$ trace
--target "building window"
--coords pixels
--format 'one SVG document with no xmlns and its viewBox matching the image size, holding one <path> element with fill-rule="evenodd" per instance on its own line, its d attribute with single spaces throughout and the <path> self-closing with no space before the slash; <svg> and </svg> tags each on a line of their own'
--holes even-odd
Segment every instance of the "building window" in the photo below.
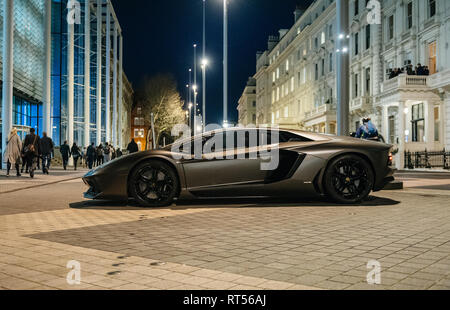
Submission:
<svg viewBox="0 0 450 310">
<path fill-rule="evenodd" d="M 319 76 L 318 77 L 319 71 L 318 65 L 316 62 L 315 67 L 315 80 L 318 80 Z"/>
<path fill-rule="evenodd" d="M 394 37 L 394 15 L 391 15 L 388 19 L 388 40 L 392 40 Z"/>
<path fill-rule="evenodd" d="M 293 92 L 295 88 L 295 78 L 293 77 L 291 77 L 291 92 Z"/>
<path fill-rule="evenodd" d="M 324 76 L 325 74 L 325 59 L 322 59 L 321 62 L 321 76 Z"/>
<path fill-rule="evenodd" d="M 318 47 L 318 38 L 316 37 L 314 41 L 315 43 L 314 42 L 315 48 L 316 50 Z"/>
<path fill-rule="evenodd" d="M 359 13 L 359 0 L 356 0 L 354 3 L 354 16 L 357 16 Z"/>
<path fill-rule="evenodd" d="M 412 17 L 413 11 L 413 3 L 411 2 L 409 2 L 407 6 L 407 29 L 411 29 L 413 25 L 413 15 Z"/>
<path fill-rule="evenodd" d="M 355 33 L 354 38 L 354 55 L 358 55 L 359 53 L 359 33 Z"/>
<path fill-rule="evenodd" d="M 371 72 L 370 68 L 366 68 L 365 77 L 365 89 L 366 95 L 370 95 L 371 85 Z"/>
<path fill-rule="evenodd" d="M 371 44 L 371 29 L 370 25 L 367 25 L 365 29 L 366 35 L 366 50 L 370 48 Z"/>
<path fill-rule="evenodd" d="M 354 76 L 354 93 L 353 91 L 354 98 L 357 98 L 359 95 L 359 88 L 358 90 L 359 84 L 359 76 L 360 75 L 356 74 Z"/>
<path fill-rule="evenodd" d="M 275 70 L 272 75 L 272 82 L 275 82 L 276 80 L 276 75 Z"/>
<path fill-rule="evenodd" d="M 434 107 L 434 127 L 435 125 L 434 132 L 434 141 L 439 142 L 440 140 L 440 111 L 439 107 Z"/>
<path fill-rule="evenodd" d="M 436 14 L 436 0 L 429 0 L 429 16 L 430 18 L 435 16 Z"/>
<path fill-rule="evenodd" d="M 279 79 L 280 75 L 280 68 L 277 68 L 276 73 L 276 79 Z"/>
<path fill-rule="evenodd" d="M 288 118 L 289 116 L 289 106 L 285 106 L 284 111 L 284 118 Z"/>
<path fill-rule="evenodd" d="M 253 114 L 252 117 L 252 121 L 254 125 L 256 122 L 256 114 Z"/>
<path fill-rule="evenodd" d="M 331 52 L 329 55 L 329 72 L 333 72 L 333 55 Z"/>
<path fill-rule="evenodd" d="M 412 110 L 412 141 L 415 142 L 424 142 L 425 130 L 424 108 L 424 104 L 422 102 L 421 104 L 413 105 Z"/>
<path fill-rule="evenodd" d="M 253 107 L 256 107 L 256 101 L 253 101 L 252 104 Z"/>
<path fill-rule="evenodd" d="M 437 71 L 436 51 L 437 45 L 436 46 L 436 41 L 435 41 L 429 44 L 429 67 L 430 75 L 435 74 Z"/>
<path fill-rule="evenodd" d="M 326 31 L 322 31 L 321 38 L 321 45 L 325 44 L 326 39 L 325 32 Z"/>
<path fill-rule="evenodd" d="M 286 62 L 286 72 L 289 72 L 290 66 L 289 59 L 287 59 Z"/>
</svg>

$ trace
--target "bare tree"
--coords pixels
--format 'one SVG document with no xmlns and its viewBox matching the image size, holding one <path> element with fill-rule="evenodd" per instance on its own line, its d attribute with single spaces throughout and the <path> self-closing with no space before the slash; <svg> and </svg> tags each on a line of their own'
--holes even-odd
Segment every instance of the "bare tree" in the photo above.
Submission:
<svg viewBox="0 0 450 310">
<path fill-rule="evenodd" d="M 151 125 L 151 113 L 154 114 L 156 141 L 159 141 L 161 134 L 165 132 L 170 132 L 175 125 L 178 124 L 183 123 L 185 119 L 185 113 L 183 110 L 183 103 L 180 95 L 178 91 L 176 82 L 172 75 L 168 74 L 159 74 L 152 77 L 145 77 L 138 89 L 136 93 L 136 104 L 139 104 L 142 108 L 146 125 L 149 129 Z"/>
</svg>

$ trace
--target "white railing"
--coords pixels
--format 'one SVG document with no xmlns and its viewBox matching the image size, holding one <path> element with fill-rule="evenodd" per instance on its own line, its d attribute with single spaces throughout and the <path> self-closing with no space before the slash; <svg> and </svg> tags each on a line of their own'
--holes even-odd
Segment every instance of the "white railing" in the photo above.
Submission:
<svg viewBox="0 0 450 310">
<path fill-rule="evenodd" d="M 325 114 L 330 111 L 334 111 L 336 110 L 336 106 L 333 104 L 323 104 L 319 106 L 310 111 L 305 113 L 305 118 L 308 119 L 324 115 Z"/>
<path fill-rule="evenodd" d="M 403 74 L 391 79 L 386 81 L 382 84 L 383 92 L 385 92 L 400 89 L 414 89 L 418 87 L 424 88 L 428 88 L 428 76 L 416 76 Z"/>
</svg>

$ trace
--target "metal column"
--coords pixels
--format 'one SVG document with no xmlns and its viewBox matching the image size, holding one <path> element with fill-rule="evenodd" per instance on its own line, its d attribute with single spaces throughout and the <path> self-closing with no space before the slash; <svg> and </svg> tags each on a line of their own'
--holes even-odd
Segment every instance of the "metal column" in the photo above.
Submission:
<svg viewBox="0 0 450 310">
<path fill-rule="evenodd" d="M 224 14 L 223 40 L 224 38 L 223 47 L 223 58 L 224 56 L 223 65 L 223 121 L 226 126 L 228 122 L 228 15 L 227 0 L 223 0 L 224 9 L 223 16 Z"/>
<path fill-rule="evenodd" d="M 3 7 L 4 16 L 3 25 L 3 74 L 2 97 L 2 153 L 4 153 L 6 149 L 8 135 L 12 128 L 12 112 L 13 90 L 13 44 L 14 28 L 13 5 L 13 0 L 3 0 Z M 7 166 L 4 162 L 1 164 Z"/>
<path fill-rule="evenodd" d="M 90 37 L 91 33 L 90 26 L 90 0 L 85 0 L 85 58 L 84 69 L 85 73 L 84 82 L 84 146 L 86 147 L 90 145 L 90 112 L 91 108 L 90 103 L 90 52 L 91 54 Z"/>
<path fill-rule="evenodd" d="M 349 34 L 349 0 L 337 0 L 337 23 L 338 45 L 339 52 L 337 54 L 337 76 L 336 74 L 337 82 L 337 123 L 338 135 L 342 135 L 344 136 L 349 135 L 349 56 L 350 50 L 347 37 Z"/>
<path fill-rule="evenodd" d="M 102 27 L 103 23 L 102 8 L 102 0 L 97 0 L 97 88 L 96 117 L 96 125 L 97 129 L 96 136 L 96 142 L 98 146 L 101 142 L 102 124 L 101 112 L 102 114 L 102 53 Z"/>
<path fill-rule="evenodd" d="M 117 134 L 118 120 L 117 111 L 118 105 L 117 98 L 118 70 L 118 63 L 117 59 L 118 55 L 118 31 L 114 20 L 113 45 L 113 59 L 112 63 L 114 67 L 113 70 L 113 110 L 112 133 L 112 143 L 114 147 L 117 147 Z"/>
<path fill-rule="evenodd" d="M 123 118 L 123 38 L 122 34 L 120 34 L 119 39 L 120 39 L 119 48 L 119 119 L 120 117 L 118 124 L 118 138 L 119 142 L 118 146 L 121 148 L 125 147 L 124 146 L 123 141 L 123 122 L 122 124 Z"/>
<path fill-rule="evenodd" d="M 110 93 L 111 71 L 111 62 L 110 64 L 111 58 L 111 18 L 110 5 L 111 4 L 107 3 L 106 8 L 106 70 L 105 77 L 106 75 L 105 84 L 105 95 L 106 117 L 106 142 L 109 143 L 111 142 L 111 128 L 110 113 L 111 99 Z"/>
<path fill-rule="evenodd" d="M 52 0 L 46 0 L 45 3 L 45 53 L 44 76 L 44 86 L 43 119 L 43 131 L 47 133 L 50 138 L 53 132 L 51 122 L 51 20 L 52 16 L 51 12 L 52 8 Z"/>
</svg>

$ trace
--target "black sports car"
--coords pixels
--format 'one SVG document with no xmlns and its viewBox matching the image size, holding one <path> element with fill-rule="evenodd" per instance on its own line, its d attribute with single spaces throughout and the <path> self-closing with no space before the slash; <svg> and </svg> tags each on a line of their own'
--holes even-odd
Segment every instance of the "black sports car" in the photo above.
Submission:
<svg viewBox="0 0 450 310">
<path fill-rule="evenodd" d="M 141 205 L 147 207 L 167 206 L 177 199 L 189 198 L 234 197 L 267 197 L 271 196 L 288 197 L 325 196 L 339 203 L 358 203 L 367 198 L 371 191 L 379 191 L 388 183 L 393 180 L 391 146 L 383 143 L 361 140 L 349 137 L 341 137 L 291 130 L 234 128 L 206 133 L 192 138 L 184 139 L 162 149 L 137 153 L 114 160 L 87 173 L 82 180 L 90 187 L 84 197 L 90 199 L 127 200 L 132 197 Z M 214 147 L 223 137 L 224 141 L 231 142 L 232 147 Z M 263 168 L 264 165 L 269 166 L 269 161 L 276 164 L 271 169 Z M 239 137 L 244 137 L 243 142 L 239 143 Z"/>
</svg>

